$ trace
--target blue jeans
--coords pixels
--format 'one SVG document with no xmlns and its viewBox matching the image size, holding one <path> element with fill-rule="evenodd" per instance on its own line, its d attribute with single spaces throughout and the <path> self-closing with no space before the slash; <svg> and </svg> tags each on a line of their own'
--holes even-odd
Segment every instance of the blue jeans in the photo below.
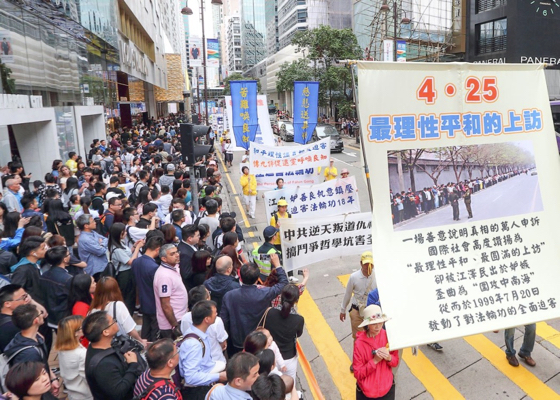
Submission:
<svg viewBox="0 0 560 400">
<path fill-rule="evenodd" d="M 526 357 L 530 356 L 533 350 L 535 341 L 536 333 L 536 324 L 528 324 L 530 325 L 525 325 L 525 329 L 523 343 L 519 351 L 519 355 Z M 506 347 L 505 351 L 507 356 L 515 355 L 516 352 L 514 348 L 514 340 L 515 328 L 510 328 L 505 330 L 504 334 Z"/>
</svg>

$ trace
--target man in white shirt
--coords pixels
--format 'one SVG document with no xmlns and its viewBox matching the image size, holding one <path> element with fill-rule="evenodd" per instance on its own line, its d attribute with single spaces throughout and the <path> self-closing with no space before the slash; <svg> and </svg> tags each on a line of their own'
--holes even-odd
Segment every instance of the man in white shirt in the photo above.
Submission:
<svg viewBox="0 0 560 400">
<path fill-rule="evenodd" d="M 218 316 L 214 324 L 210 325 L 206 331 L 211 345 L 211 359 L 217 364 L 211 372 L 215 373 L 225 370 L 226 360 L 224 355 L 227 345 L 227 341 L 228 335 L 224 326 L 223 320 Z M 194 288 L 189 291 L 189 309 L 192 309 L 197 302 L 204 300 L 211 300 L 210 293 L 203 284 Z M 190 311 L 181 318 L 181 331 L 184 336 L 192 325 L 192 314 Z"/>
<path fill-rule="evenodd" d="M 126 246 L 131 249 L 134 244 L 135 243 L 140 240 L 144 240 L 148 231 L 156 229 L 159 225 L 159 217 L 153 217 L 150 222 L 150 224 L 147 229 L 137 228 L 136 225 L 139 220 L 139 216 L 136 208 L 132 207 L 128 207 L 123 210 L 123 221 L 126 226 L 126 233 L 124 241 Z"/>
<path fill-rule="evenodd" d="M 377 287 L 376 281 L 373 272 L 373 257 L 371 252 L 367 251 L 361 254 L 361 269 L 351 274 L 350 278 L 347 285 L 340 312 L 340 319 L 343 323 L 346 318 L 346 312 L 351 300 L 351 306 L 349 312 L 352 330 L 352 336 L 355 341 L 358 330 L 363 330 L 358 326 L 364 321 L 361 312 L 367 305 L 367 299 L 369 292 Z M 352 366 L 350 368 L 352 372 Z"/>
</svg>

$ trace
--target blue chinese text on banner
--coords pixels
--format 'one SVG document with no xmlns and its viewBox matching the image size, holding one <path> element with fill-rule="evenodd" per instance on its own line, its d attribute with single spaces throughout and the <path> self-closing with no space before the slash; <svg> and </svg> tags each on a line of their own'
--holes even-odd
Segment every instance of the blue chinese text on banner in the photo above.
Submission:
<svg viewBox="0 0 560 400">
<path fill-rule="evenodd" d="M 248 150 L 250 143 L 255 140 L 256 133 L 258 126 L 257 101 L 257 81 L 231 81 L 230 85 L 232 100 L 232 109 L 233 129 L 237 145 Z"/>
<path fill-rule="evenodd" d="M 318 120 L 318 104 L 319 82 L 301 82 L 295 81 L 294 86 L 294 142 L 302 144 L 306 144 L 310 141 Z"/>
</svg>

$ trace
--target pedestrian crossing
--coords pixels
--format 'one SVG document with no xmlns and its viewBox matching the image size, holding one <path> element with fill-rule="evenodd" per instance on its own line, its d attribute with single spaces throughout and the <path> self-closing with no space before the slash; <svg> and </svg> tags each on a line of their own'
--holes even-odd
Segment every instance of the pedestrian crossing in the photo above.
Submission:
<svg viewBox="0 0 560 400">
<path fill-rule="evenodd" d="M 355 397 L 355 380 L 348 370 L 351 361 L 333 332 L 319 308 L 309 293 L 305 292 L 302 296 L 298 305 L 298 312 L 304 316 L 309 333 L 319 353 L 325 362 L 334 384 L 339 391 L 341 399 L 351 399 Z M 504 350 L 494 343 L 483 334 L 463 338 L 472 351 L 476 351 L 484 361 L 492 365 L 496 370 L 496 375 L 505 377 L 523 393 L 533 399 L 560 399 L 560 395 L 546 383 L 542 369 L 530 369 L 522 365 L 516 368 L 509 365 L 506 359 Z M 412 355 L 411 349 L 405 349 L 402 354 L 402 359 L 411 372 L 425 388 L 427 393 L 435 400 L 458 400 L 468 398 L 473 398 L 471 392 L 472 388 L 467 388 L 454 384 L 457 380 L 452 376 L 446 377 L 434 363 L 419 348 L 417 356 Z M 545 322 L 537 323 L 538 343 L 546 342 L 560 350 L 560 332 Z M 346 286 L 350 275 L 342 275 L 337 277 L 342 286 Z M 493 398 L 503 398 L 510 395 L 496 393 Z M 538 362 L 544 366 L 548 362 L 539 356 Z M 494 339 L 498 343 L 503 340 L 503 333 Z M 482 382 L 488 377 L 482 376 L 476 377 Z M 478 383 L 474 382 L 469 382 L 469 387 Z M 556 356 L 553 354 L 554 362 L 558 362 Z M 445 358 L 445 353 L 440 353 Z M 485 389 L 488 385 L 482 385 Z M 493 396 L 484 396 L 488 398 Z"/>
</svg>

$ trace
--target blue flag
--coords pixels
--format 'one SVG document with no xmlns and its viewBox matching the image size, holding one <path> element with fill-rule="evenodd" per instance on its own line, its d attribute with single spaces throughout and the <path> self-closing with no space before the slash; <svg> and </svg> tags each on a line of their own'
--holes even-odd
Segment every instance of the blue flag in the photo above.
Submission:
<svg viewBox="0 0 560 400">
<path fill-rule="evenodd" d="M 294 82 L 294 142 L 302 144 L 307 144 L 310 140 L 317 124 L 318 118 L 318 104 L 319 82 Z"/>
<path fill-rule="evenodd" d="M 232 101 L 232 120 L 233 129 L 237 146 L 242 147 L 248 150 L 251 142 L 255 140 L 256 133 L 258 126 L 257 101 L 257 81 L 231 81 L 230 85 Z"/>
</svg>

